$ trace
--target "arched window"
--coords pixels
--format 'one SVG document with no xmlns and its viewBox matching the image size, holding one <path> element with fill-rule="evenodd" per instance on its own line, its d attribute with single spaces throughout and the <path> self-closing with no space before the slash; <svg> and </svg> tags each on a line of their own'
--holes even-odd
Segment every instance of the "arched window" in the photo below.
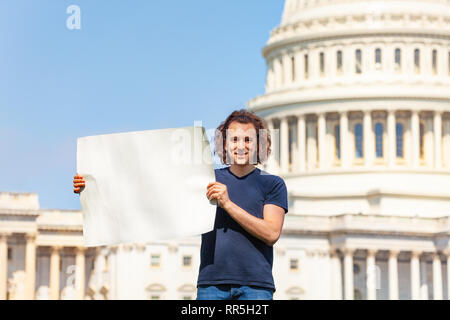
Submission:
<svg viewBox="0 0 450 320">
<path fill-rule="evenodd" d="M 341 155 L 340 140 L 340 126 L 338 123 L 334 128 L 335 146 L 335 156 L 337 159 L 341 159 Z"/>
<path fill-rule="evenodd" d="M 320 75 L 323 77 L 325 73 L 325 59 L 324 52 L 320 52 L 319 56 L 320 64 Z"/>
<path fill-rule="evenodd" d="M 404 156 L 404 127 L 402 123 L 397 123 L 396 126 L 396 150 L 397 158 L 403 158 Z"/>
<path fill-rule="evenodd" d="M 342 51 L 340 50 L 338 51 L 337 52 L 337 74 L 342 74 L 343 68 L 343 60 Z M 450 53 L 449 56 L 450 58 Z"/>
<path fill-rule="evenodd" d="M 419 49 L 415 49 L 414 52 L 414 69 L 416 74 L 419 74 L 420 72 L 420 51 Z"/>
<path fill-rule="evenodd" d="M 376 153 L 376 157 L 379 158 L 383 158 L 383 134 L 384 128 L 382 123 L 376 123 L 375 126 L 375 135 Z"/>
<path fill-rule="evenodd" d="M 450 77 L 450 50 L 448 53 L 448 73 Z"/>
<path fill-rule="evenodd" d="M 319 156 L 319 143 L 318 130 L 318 126 L 316 122 L 315 129 L 315 133 L 316 149 L 316 162 L 318 165 L 319 158 L 320 154 Z"/>
<path fill-rule="evenodd" d="M 309 75 L 309 61 L 308 54 L 305 54 L 304 57 L 304 75 L 305 79 L 308 79 Z"/>
<path fill-rule="evenodd" d="M 398 72 L 402 71 L 401 70 L 401 49 L 397 48 L 396 50 L 395 48 L 395 70 Z"/>
<path fill-rule="evenodd" d="M 357 74 L 361 74 L 362 72 L 362 54 L 360 49 L 357 49 L 355 52 L 355 71 Z"/>
<path fill-rule="evenodd" d="M 354 128 L 355 140 L 355 155 L 357 159 L 359 159 L 363 157 L 363 128 L 361 123 L 357 123 Z"/>
<path fill-rule="evenodd" d="M 438 57 L 437 55 L 437 51 L 435 48 L 432 52 L 432 71 L 435 76 L 437 73 L 437 61 Z"/>
<path fill-rule="evenodd" d="M 295 62 L 295 58 L 293 55 L 291 58 L 291 76 L 292 82 L 295 82 L 296 78 L 296 77 L 295 68 L 296 70 Z"/>
<path fill-rule="evenodd" d="M 419 126 L 420 130 L 420 158 L 423 159 L 424 159 L 424 128 L 424 124 L 421 122 Z"/>
<path fill-rule="evenodd" d="M 382 62 L 381 49 L 379 48 L 378 47 L 375 51 L 375 67 L 377 70 L 381 70 L 382 68 Z"/>
<path fill-rule="evenodd" d="M 293 162 L 293 151 L 294 133 L 294 126 L 290 123 L 288 122 L 288 161 L 290 167 Z"/>
<path fill-rule="evenodd" d="M 284 72 L 283 59 L 279 59 L 280 71 L 281 84 L 284 84 L 285 80 L 284 82 L 285 79 L 284 78 Z"/>
</svg>

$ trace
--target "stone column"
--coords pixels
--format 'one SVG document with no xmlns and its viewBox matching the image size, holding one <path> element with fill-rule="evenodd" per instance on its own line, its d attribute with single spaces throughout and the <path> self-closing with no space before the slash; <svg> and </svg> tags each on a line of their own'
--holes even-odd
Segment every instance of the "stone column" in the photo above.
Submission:
<svg viewBox="0 0 450 320">
<path fill-rule="evenodd" d="M 432 57 L 431 50 L 423 45 L 421 45 L 420 48 L 421 61 L 420 62 L 421 74 L 427 76 L 433 75 L 432 74 L 432 65 L 431 60 L 432 62 Z"/>
<path fill-rule="evenodd" d="M 391 167 L 395 166 L 396 154 L 396 125 L 395 110 L 388 110 L 387 124 L 388 142 L 388 163 L 389 167 Z"/>
<path fill-rule="evenodd" d="M 86 248 L 82 247 L 77 247 L 76 250 L 76 277 L 75 281 L 76 291 L 76 299 L 79 300 L 84 300 L 85 296 L 85 252 Z"/>
<path fill-rule="evenodd" d="M 97 247 L 96 249 L 95 264 L 94 262 L 95 268 L 94 270 L 95 274 L 95 284 L 96 288 L 95 299 L 98 300 L 104 299 L 100 292 L 101 287 L 102 289 L 103 281 L 103 274 L 105 266 L 105 258 L 102 251 L 103 251 L 103 247 Z"/>
<path fill-rule="evenodd" d="M 444 165 L 446 169 L 450 169 L 450 151 L 449 153 L 450 147 L 450 120 L 446 119 L 443 123 L 443 149 L 446 151 L 443 153 L 443 157 Z"/>
<path fill-rule="evenodd" d="M 306 124 L 307 138 L 306 146 L 307 150 L 307 159 L 306 161 L 308 170 L 315 170 L 317 167 L 318 150 L 317 147 L 317 132 L 316 128 L 317 122 L 308 121 Z"/>
<path fill-rule="evenodd" d="M 311 50 L 310 48 L 309 59 L 309 76 L 311 80 L 316 81 L 319 77 L 319 50 L 316 48 L 312 48 Z"/>
<path fill-rule="evenodd" d="M 424 121 L 425 125 L 425 132 L 424 137 L 425 141 L 424 150 L 424 156 L 425 162 L 427 167 L 432 168 L 434 167 L 435 160 L 434 159 L 435 155 L 434 144 L 433 139 L 434 141 L 433 132 L 428 129 L 433 127 L 433 119 L 430 117 L 425 117 Z"/>
<path fill-rule="evenodd" d="M 411 254 L 411 299 L 414 300 L 419 300 L 420 298 L 420 264 L 419 259 L 421 252 L 419 251 L 412 251 Z"/>
<path fill-rule="evenodd" d="M 364 122 L 363 126 L 364 130 L 363 139 L 363 151 L 365 162 L 365 166 L 370 168 L 373 164 L 374 158 L 374 149 L 372 131 L 372 119 L 371 110 L 367 110 L 365 111 L 364 112 Z"/>
<path fill-rule="evenodd" d="M 289 85 L 293 82 L 292 79 L 292 65 L 291 54 L 285 54 L 283 58 L 284 62 L 283 61 L 284 73 L 284 81 L 285 85 Z"/>
<path fill-rule="evenodd" d="M 433 296 L 434 300 L 442 300 L 443 298 L 442 274 L 442 273 L 440 256 L 438 252 L 433 253 Z"/>
<path fill-rule="evenodd" d="M 411 120 L 412 144 L 412 164 L 414 168 L 415 168 L 419 167 L 420 149 L 420 141 L 419 120 L 419 111 L 417 110 L 412 110 Z"/>
<path fill-rule="evenodd" d="M 342 167 L 344 168 L 348 168 L 349 164 L 350 156 L 348 152 L 348 120 L 347 111 L 344 111 L 340 112 L 340 136 L 341 142 L 340 140 L 341 155 Z"/>
<path fill-rule="evenodd" d="M 279 90 L 282 86 L 282 79 L 283 73 L 282 66 L 280 58 L 275 58 L 274 61 L 274 68 L 275 86 L 274 90 Z"/>
<path fill-rule="evenodd" d="M 275 156 L 277 152 L 277 149 L 276 149 L 278 145 L 276 141 L 276 136 L 274 131 L 273 120 L 271 119 L 267 119 L 266 121 L 268 129 L 271 139 L 271 153 L 268 158 L 267 161 L 267 171 L 270 172 L 275 169 L 276 165 L 275 164 L 276 161 Z"/>
<path fill-rule="evenodd" d="M 8 251 L 7 240 L 8 234 L 4 233 L 0 233 L 0 300 L 6 300 L 7 298 L 7 287 L 8 267 Z"/>
<path fill-rule="evenodd" d="M 266 88 L 265 88 L 267 93 L 271 92 L 273 89 L 273 60 L 271 60 L 267 62 L 267 66 L 266 83 Z"/>
<path fill-rule="evenodd" d="M 59 253 L 62 248 L 61 246 L 54 246 L 51 248 L 50 267 L 50 299 L 53 300 L 58 300 L 59 298 L 60 284 L 60 257 Z"/>
<path fill-rule="evenodd" d="M 298 134 L 297 142 L 298 140 L 299 166 L 300 172 L 304 172 L 306 168 L 306 134 L 305 115 L 303 114 L 298 116 L 297 121 L 297 136 Z"/>
<path fill-rule="evenodd" d="M 367 300 L 376 300 L 377 286 L 376 260 L 375 255 L 376 257 L 376 250 L 372 249 L 368 249 L 370 250 L 367 250 L 366 265 L 366 282 L 367 296 Z"/>
<path fill-rule="evenodd" d="M 353 300 L 354 298 L 354 287 L 353 280 L 354 282 L 353 267 L 353 254 L 355 250 L 350 248 L 344 248 L 343 253 L 344 251 L 344 273 L 345 289 L 344 287 L 345 295 L 345 300 Z"/>
<path fill-rule="evenodd" d="M 319 151 L 318 149 L 319 155 L 319 167 L 322 171 L 325 167 L 326 160 L 326 153 L 325 155 L 326 149 L 325 139 L 326 133 L 326 122 L 325 113 L 322 112 L 318 114 L 318 145 Z"/>
<path fill-rule="evenodd" d="M 398 300 L 399 298 L 398 274 L 398 263 L 397 258 L 398 260 L 399 251 L 397 250 L 391 250 L 389 253 L 388 269 L 389 275 L 389 299 L 392 300 Z"/>
<path fill-rule="evenodd" d="M 342 300 L 342 284 L 341 267 L 341 263 L 340 258 L 338 252 L 336 248 L 331 248 L 330 251 L 331 267 L 332 291 L 332 299 L 341 300 Z"/>
<path fill-rule="evenodd" d="M 434 114 L 434 148 L 435 154 L 434 158 L 435 162 L 435 168 L 437 169 L 441 169 L 442 167 L 442 112 L 440 111 L 435 111 Z"/>
<path fill-rule="evenodd" d="M 25 281 L 26 281 L 25 286 L 25 292 L 26 300 L 33 300 L 35 297 L 36 270 L 36 234 L 25 234 L 26 242 L 26 246 L 25 269 L 25 274 L 26 272 Z"/>
<path fill-rule="evenodd" d="M 281 120 L 280 127 L 280 154 L 281 152 L 280 159 L 280 163 L 281 171 L 282 173 L 286 173 L 288 172 L 289 162 L 289 140 L 288 121 L 287 117 L 283 117 Z"/>
<path fill-rule="evenodd" d="M 304 54 L 302 50 L 298 50 L 295 55 L 295 59 L 296 75 L 296 83 L 302 83 L 302 82 L 304 78 L 304 59 L 303 54 Z"/>
</svg>

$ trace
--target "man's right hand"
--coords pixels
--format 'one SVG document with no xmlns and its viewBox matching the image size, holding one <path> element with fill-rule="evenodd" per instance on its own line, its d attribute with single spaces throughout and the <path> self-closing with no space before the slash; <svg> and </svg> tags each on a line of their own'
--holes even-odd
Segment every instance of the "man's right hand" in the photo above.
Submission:
<svg viewBox="0 0 450 320">
<path fill-rule="evenodd" d="M 84 189 L 85 185 L 85 181 L 83 177 L 83 176 L 76 174 L 76 175 L 74 178 L 73 183 L 74 189 L 74 193 L 79 193 Z"/>
</svg>

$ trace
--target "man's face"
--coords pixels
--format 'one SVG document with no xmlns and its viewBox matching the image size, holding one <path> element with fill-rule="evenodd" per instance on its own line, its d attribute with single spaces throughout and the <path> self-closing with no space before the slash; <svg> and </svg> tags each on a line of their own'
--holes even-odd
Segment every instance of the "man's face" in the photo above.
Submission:
<svg viewBox="0 0 450 320">
<path fill-rule="evenodd" d="M 257 152 L 257 136 L 255 126 L 251 123 L 247 123 L 245 124 L 233 121 L 229 126 L 226 133 L 226 149 L 228 154 L 228 158 L 235 164 L 243 165 L 251 163 L 256 165 L 257 163 L 256 150 Z"/>
</svg>

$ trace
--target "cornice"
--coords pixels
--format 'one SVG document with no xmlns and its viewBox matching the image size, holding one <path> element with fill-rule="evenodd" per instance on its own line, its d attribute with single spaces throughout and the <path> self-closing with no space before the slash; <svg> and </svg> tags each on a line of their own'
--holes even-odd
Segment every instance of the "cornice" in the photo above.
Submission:
<svg viewBox="0 0 450 320">
<path fill-rule="evenodd" d="M 31 210 L 21 209 L 0 209 L 0 216 L 4 215 L 9 216 L 34 216 L 36 217 L 40 215 L 40 214 L 39 210 L 35 210 L 29 209 Z"/>
<path fill-rule="evenodd" d="M 247 102 L 248 108 L 253 111 L 261 111 L 277 107 L 318 102 L 331 102 L 349 100 L 356 100 L 399 99 L 403 99 L 427 101 L 437 101 L 450 102 L 450 86 L 436 86 L 431 84 L 427 86 L 422 83 L 417 85 L 399 85 L 393 86 L 388 84 L 374 85 L 359 83 L 344 85 L 337 85 L 317 86 L 313 88 L 291 88 L 277 91 L 262 95 L 252 99 Z"/>
<path fill-rule="evenodd" d="M 362 37 L 375 37 L 379 36 L 388 37 L 393 37 L 430 38 L 447 41 L 450 40 L 450 22 L 446 29 L 430 30 L 426 28 L 409 29 L 401 28 L 385 28 L 377 30 L 354 27 L 347 30 L 335 30 L 329 29 L 319 30 L 314 32 L 310 31 L 297 31 L 294 33 L 286 33 L 282 36 L 272 37 L 262 50 L 262 55 L 267 59 L 272 52 L 277 49 L 286 47 L 297 44 L 300 45 L 307 43 L 306 42 L 335 40 L 354 39 L 360 41 Z"/>
</svg>

